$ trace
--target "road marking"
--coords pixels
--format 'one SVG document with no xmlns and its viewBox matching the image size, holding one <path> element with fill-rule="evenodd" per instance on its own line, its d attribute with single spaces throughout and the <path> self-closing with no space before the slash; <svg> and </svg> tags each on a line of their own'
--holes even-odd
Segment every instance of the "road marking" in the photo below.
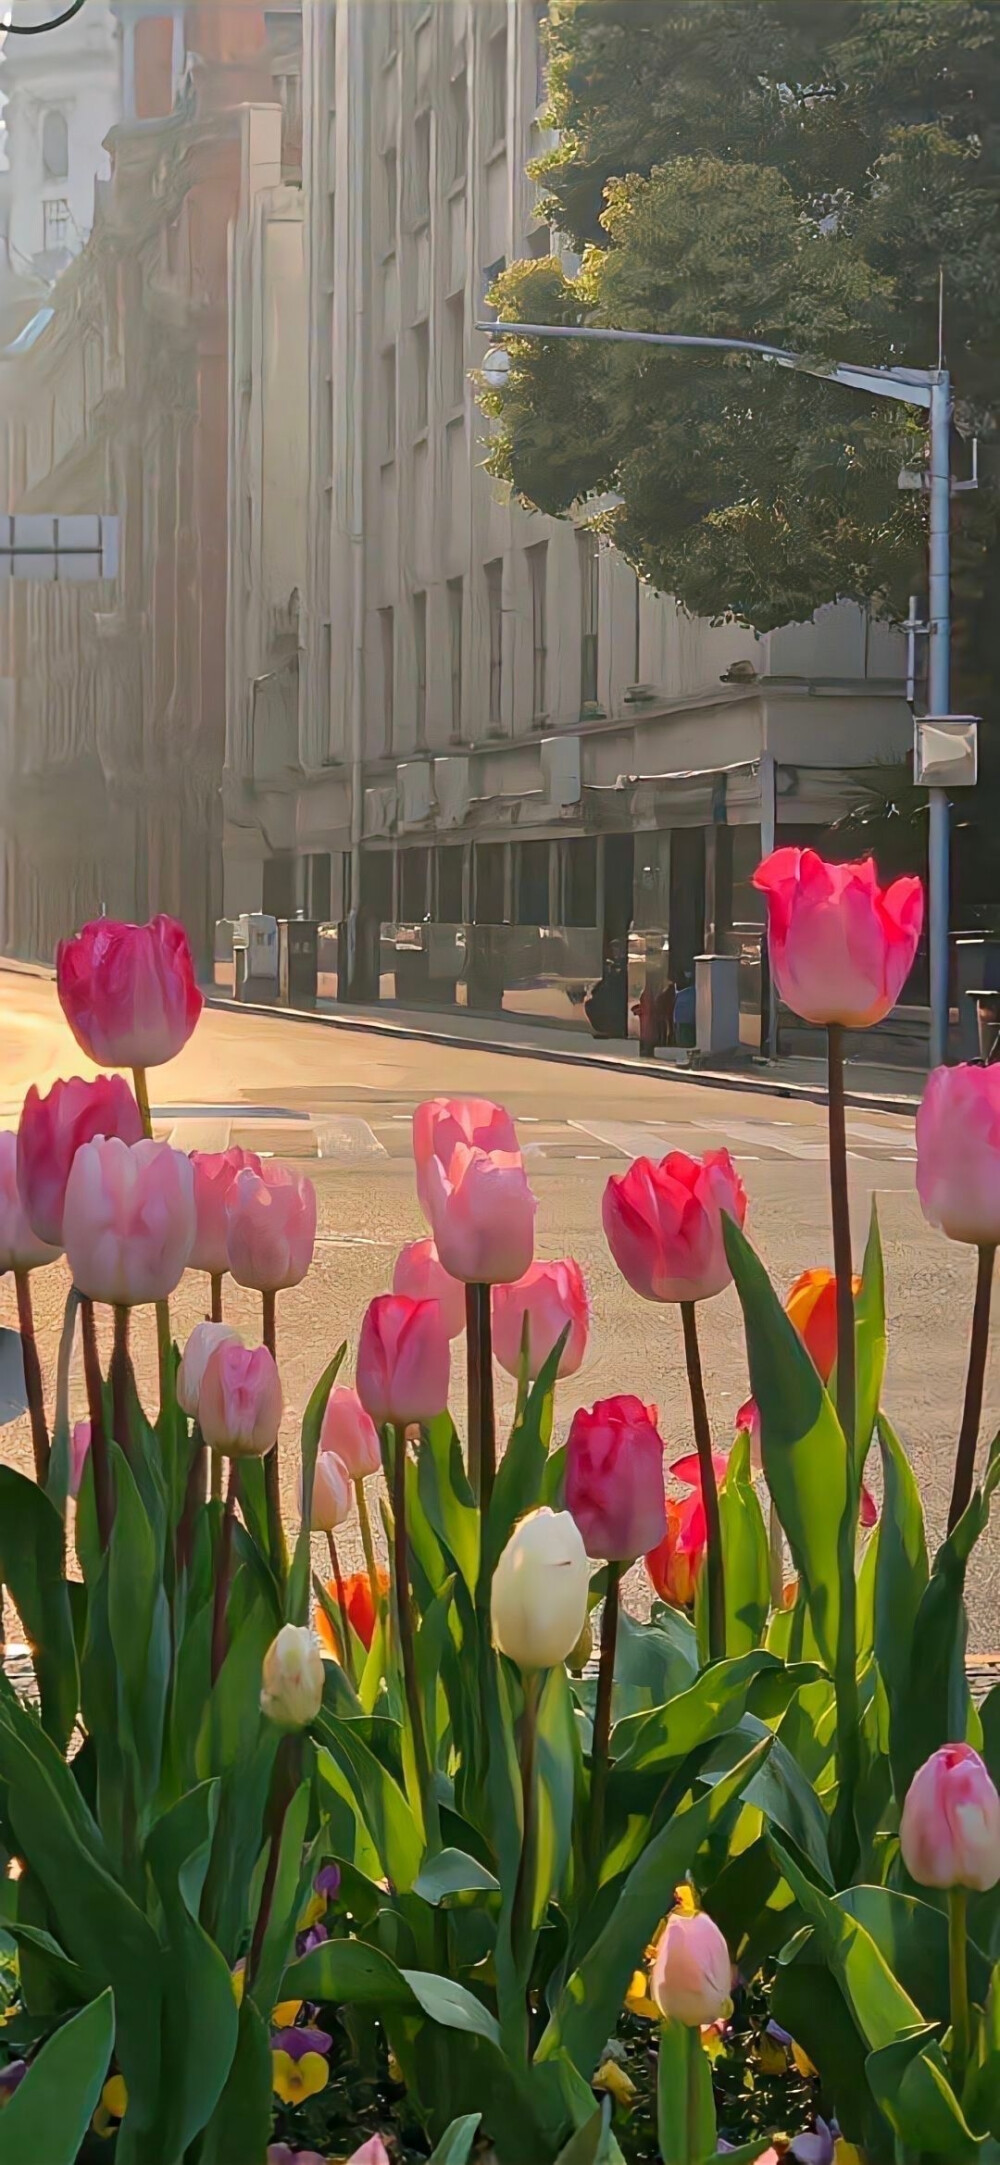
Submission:
<svg viewBox="0 0 1000 2165">
<path fill-rule="evenodd" d="M 847 1138 L 867 1142 L 873 1142 L 891 1145 L 907 1142 L 907 1136 L 902 1128 L 891 1129 L 878 1127 L 873 1124 L 847 1119 L 846 1124 Z M 908 1149 L 912 1156 L 916 1154 L 915 1143 L 908 1143 Z"/>
<path fill-rule="evenodd" d="M 768 1122 L 707 1121 L 693 1120 L 690 1124 L 703 1133 L 720 1134 L 727 1139 L 773 1149 L 778 1154 L 805 1161 L 824 1161 L 828 1154 L 827 1142 L 810 1141 L 785 1129 L 780 1135 L 773 1133 L 776 1123 Z"/>
<path fill-rule="evenodd" d="M 222 1153 L 229 1148 L 232 1124 L 228 1118 L 208 1119 L 186 1118 L 172 1125 L 167 1139 L 173 1147 L 188 1151 L 196 1150 L 205 1153 Z"/>
<path fill-rule="evenodd" d="M 322 1115 L 314 1115 L 311 1122 L 315 1139 L 317 1156 L 325 1160 L 337 1160 L 346 1164 L 361 1164 L 375 1157 L 388 1156 L 385 1146 L 374 1133 L 369 1123 L 360 1117 Z"/>
<path fill-rule="evenodd" d="M 600 1162 L 600 1153 L 586 1153 L 576 1152 L 575 1157 L 576 1162 Z"/>
<path fill-rule="evenodd" d="M 631 1159 L 650 1155 L 650 1144 L 656 1140 L 644 1126 L 613 1121 L 601 1123 L 570 1119 L 567 1124 L 570 1128 L 588 1136 Z"/>
</svg>

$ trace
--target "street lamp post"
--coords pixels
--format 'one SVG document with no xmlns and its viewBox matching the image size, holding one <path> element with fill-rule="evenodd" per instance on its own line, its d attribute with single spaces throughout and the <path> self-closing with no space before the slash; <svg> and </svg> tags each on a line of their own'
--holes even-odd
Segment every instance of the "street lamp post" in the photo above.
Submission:
<svg viewBox="0 0 1000 2165">
<path fill-rule="evenodd" d="M 477 323 L 477 329 L 495 341 L 504 337 L 575 340 L 644 345 L 665 348 L 741 352 L 772 361 L 774 365 L 926 410 L 929 427 L 929 696 L 931 713 L 945 718 L 950 711 L 950 436 L 952 396 L 948 369 L 916 369 L 842 364 L 820 367 L 785 348 L 753 340 L 587 326 L 525 324 L 496 321 Z M 928 897 L 930 984 L 930 1065 L 943 1065 L 947 1049 L 949 1014 L 949 800 L 945 788 L 929 788 Z M 501 388 L 509 373 L 509 356 L 499 346 L 491 372 L 489 355 L 483 373 L 494 388 Z"/>
</svg>

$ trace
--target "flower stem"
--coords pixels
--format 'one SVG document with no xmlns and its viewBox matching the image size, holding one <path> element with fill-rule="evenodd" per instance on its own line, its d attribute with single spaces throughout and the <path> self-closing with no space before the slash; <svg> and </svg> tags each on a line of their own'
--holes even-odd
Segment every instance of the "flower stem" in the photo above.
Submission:
<svg viewBox="0 0 1000 2165">
<path fill-rule="evenodd" d="M 288 1560 L 281 1510 L 279 1444 L 277 1440 L 264 1459 L 265 1496 L 271 1566 L 279 1585 L 283 1589 L 287 1578 Z M 263 1291 L 262 1296 L 262 1328 L 264 1345 L 276 1361 L 276 1294 L 272 1291 Z"/>
<path fill-rule="evenodd" d="M 963 1413 L 957 1450 L 948 1520 L 948 1534 L 952 1532 L 968 1505 L 972 1494 L 982 1408 L 989 1337 L 992 1288 L 996 1250 L 994 1245 L 979 1246 L 975 1297 Z"/>
<path fill-rule="evenodd" d="M 590 1798 L 588 1845 L 591 1886 L 596 1891 L 603 1855 L 605 1809 L 608 1777 L 613 1688 L 619 1614 L 622 1565 L 620 1561 L 609 1561 L 606 1568 L 606 1592 L 602 1612 L 600 1652 L 592 1734 Z"/>
<path fill-rule="evenodd" d="M 214 1580 L 211 1643 L 211 1682 L 215 1685 L 228 1649 L 227 1617 L 226 1613 L 231 1567 L 236 1504 L 238 1489 L 238 1461 L 234 1457 L 230 1462 L 225 1504 Z"/>
<path fill-rule="evenodd" d="M 160 1409 L 161 1415 L 170 1396 L 172 1380 L 170 1371 L 171 1353 L 171 1337 L 168 1300 L 162 1299 L 155 1303 L 158 1358 Z M 132 1070 L 134 1091 L 146 1138 L 151 1140 L 153 1136 L 151 1112 L 146 1072 L 141 1066 Z"/>
<path fill-rule="evenodd" d="M 855 1446 L 855 1336 L 852 1249 L 846 1147 L 843 1052 L 843 1028 L 837 1023 L 828 1025 L 828 1127 L 834 1262 L 836 1281 L 837 1344 L 837 1413 L 851 1456 Z"/>
<path fill-rule="evenodd" d="M 712 1456 L 711 1435 L 704 1389 L 698 1338 L 695 1302 L 685 1301 L 680 1303 L 687 1373 L 707 1530 L 706 1569 L 707 1573 L 709 1657 L 712 1662 L 726 1657 L 726 1614 L 724 1569 L 719 1502 Z"/>
<path fill-rule="evenodd" d="M 474 1283 L 466 1285 L 466 1316 L 468 1395 L 469 1473 L 473 1491 L 483 1513 L 488 1510 L 494 1484 L 496 1459 L 491 1326 L 491 1289 L 487 1284 Z"/>
<path fill-rule="evenodd" d="M 42 1487 L 46 1483 L 49 1469 L 50 1447 L 45 1408 L 43 1383 L 36 1342 L 29 1271 L 16 1268 L 14 1273 L 23 1368 L 30 1421 L 36 1481 Z"/>
<path fill-rule="evenodd" d="M 406 1516 L 406 1448 L 404 1426 L 398 1423 L 393 1425 L 393 1557 L 398 1635 L 403 1674 L 404 1692 L 411 1733 L 427 1846 L 433 1852 L 437 1850 L 440 1839 L 437 1802 L 433 1793 L 416 1664 L 413 1616 L 409 1579 Z"/>
<path fill-rule="evenodd" d="M 91 1427 L 91 1461 L 93 1472 L 96 1516 L 101 1549 L 107 1550 L 114 1516 L 113 1486 L 104 1417 L 103 1384 L 97 1341 L 93 1301 L 81 1295 L 80 1311 L 85 1375 Z"/>
<path fill-rule="evenodd" d="M 857 1622 L 856 1533 L 858 1483 L 855 1471 L 856 1425 L 855 1332 L 852 1250 L 846 1145 L 842 1025 L 828 1024 L 828 1124 L 831 1201 L 837 1316 L 837 1416 L 845 1439 L 849 1488 L 854 1494 L 854 1512 L 846 1514 L 840 1542 L 840 1610 L 836 1657 L 836 1760 L 838 1791 L 832 1830 L 840 1884 L 853 1875 L 858 1850 L 853 1804 L 860 1773 L 860 1713 L 857 1682 Z"/>
<path fill-rule="evenodd" d="M 223 1311 L 222 1290 L 223 1280 L 222 1273 L 212 1272 L 210 1276 L 210 1320 L 214 1323 L 221 1323 L 223 1319 Z"/>
<path fill-rule="evenodd" d="M 303 1739 L 299 1732 L 281 1736 L 274 1763 L 268 1811 L 269 1852 L 247 1966 L 246 1984 L 250 1988 L 255 1982 L 262 1955 L 275 1892 L 284 1824 L 289 1806 L 297 1790 L 301 1768 Z"/>
<path fill-rule="evenodd" d="M 357 1479 L 354 1484 L 363 1549 L 375 1617 L 381 1616 L 382 1604 L 370 1519 L 365 1496 L 363 1479 Z"/>
<path fill-rule="evenodd" d="M 784 1554 L 782 1529 L 773 1499 L 771 1499 L 769 1510 L 769 1558 L 771 1607 L 776 1611 L 782 1611 L 784 1596 Z"/>
<path fill-rule="evenodd" d="M 522 1806 L 522 1838 L 511 1914 L 511 1938 L 515 1962 L 526 1960 L 532 1929 L 534 1858 L 536 1835 L 536 1790 L 535 1767 L 538 1713 L 543 1683 L 543 1672 L 531 1671 L 523 1675 L 524 1702 L 519 1744 Z"/>
<path fill-rule="evenodd" d="M 129 1352 L 129 1309 L 117 1304 L 114 1309 L 114 1330 L 110 1377 L 112 1393 L 114 1439 L 128 1461 L 132 1464 L 133 1454 L 129 1406 L 130 1363 Z"/>
<path fill-rule="evenodd" d="M 958 2098 L 962 2096 L 971 2042 L 967 1952 L 967 1890 L 963 1887 L 952 1887 L 948 1892 L 950 2007 L 951 2015 L 951 2067 L 953 2087 Z"/>
<path fill-rule="evenodd" d="M 330 1561 L 335 1583 L 341 1623 L 342 1660 L 345 1673 L 352 1688 L 356 1685 L 356 1679 L 346 1593 L 339 1557 L 333 1532 L 328 1530 L 327 1538 Z"/>
<path fill-rule="evenodd" d="M 193 1550 L 195 1529 L 199 1513 L 205 1504 L 206 1482 L 206 1459 L 209 1455 L 202 1438 L 199 1426 L 195 1421 L 192 1432 L 191 1454 L 183 1508 L 177 1530 L 176 1545 L 176 1559 L 178 1573 L 190 1566 Z M 218 1493 L 221 1497 L 222 1463 L 218 1453 L 211 1454 L 212 1468 L 213 1497 L 216 1493 L 215 1482 L 218 1475 Z"/>
</svg>

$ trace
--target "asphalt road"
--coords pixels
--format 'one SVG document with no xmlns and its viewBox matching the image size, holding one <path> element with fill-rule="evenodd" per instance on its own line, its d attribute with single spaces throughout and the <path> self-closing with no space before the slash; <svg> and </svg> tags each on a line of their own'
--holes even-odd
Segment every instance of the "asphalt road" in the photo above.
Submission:
<svg viewBox="0 0 1000 2165">
<path fill-rule="evenodd" d="M 804 1266 L 832 1262 L 822 1106 L 662 1076 L 615 1075 L 523 1056 L 501 1056 L 268 1017 L 210 1010 L 181 1058 L 151 1078 L 155 1126 L 181 1147 L 221 1148 L 231 1141 L 307 1164 L 319 1195 L 319 1236 L 314 1268 L 304 1286 L 278 1298 L 278 1331 L 289 1437 L 295 1433 L 312 1384 L 343 1337 L 352 1348 L 365 1302 L 389 1286 L 396 1246 L 424 1230 L 414 1191 L 409 1145 L 411 1111 L 427 1095 L 475 1093 L 500 1099 L 516 1117 L 538 1202 L 537 1251 L 543 1257 L 575 1254 L 586 1272 L 595 1309 L 590 1348 L 581 1374 L 560 1388 L 556 1426 L 563 1427 L 575 1405 L 627 1389 L 659 1404 L 664 1435 L 678 1451 L 690 1447 L 690 1430 L 678 1316 L 638 1301 L 619 1277 L 604 1243 L 599 1205 L 606 1178 L 635 1155 L 728 1147 L 751 1197 L 746 1228 L 783 1293 Z M 886 1407 L 913 1457 L 932 1539 L 943 1531 L 961 1403 L 975 1258 L 926 1228 L 915 1196 L 912 1124 L 907 1117 L 868 1112 L 847 1115 L 855 1253 L 860 1264 L 871 1197 L 877 1197 L 886 1258 L 890 1330 Z M 27 1083 L 89 1071 L 65 1027 L 49 980 L 4 970 L 0 974 L 0 1125 L 15 1125 Z M 740 1309 L 732 1290 L 700 1310 L 706 1389 L 717 1438 L 725 1444 L 748 1386 Z M 972 1646 L 980 1651 L 1000 1646 L 997 1600 L 1000 1539 L 994 1530 L 978 1550 L 972 1576 Z M 50 1378 L 67 1279 L 60 1265 L 34 1276 L 43 1363 Z M 189 1276 L 173 1303 L 178 1336 L 205 1313 L 205 1282 Z M 151 1316 L 137 1317 L 137 1365 L 141 1385 L 155 1375 Z M 227 1285 L 226 1316 L 256 1336 L 255 1298 Z M 984 1439 L 1000 1422 L 1000 1356 L 994 1350 L 987 1379 Z M 26 1423 L 19 1419 L 2 1434 L 6 1456 L 30 1468 Z M 290 1521 L 295 1515 L 295 1452 L 285 1444 L 282 1481 Z M 13 1285 L 0 1283 L 0 1324 L 16 1326 Z M 464 1402 L 464 1363 L 455 1348 L 453 1404 Z M 82 1374 L 73 1370 L 74 1410 L 85 1412 Z M 500 1404 L 507 1412 L 513 1389 L 500 1377 Z M 345 1533 L 345 1562 L 361 1561 Z"/>
</svg>

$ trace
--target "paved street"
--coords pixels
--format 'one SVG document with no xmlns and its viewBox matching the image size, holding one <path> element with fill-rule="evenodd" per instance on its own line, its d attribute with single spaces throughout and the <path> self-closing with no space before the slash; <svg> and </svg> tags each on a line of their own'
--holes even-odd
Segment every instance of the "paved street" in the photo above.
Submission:
<svg viewBox="0 0 1000 2165">
<path fill-rule="evenodd" d="M 600 1225 L 600 1196 L 607 1176 L 634 1155 L 728 1146 L 750 1193 L 747 1229 L 783 1291 L 803 1266 L 831 1261 L 822 1107 L 671 1078 L 623 1075 L 384 1038 L 279 1018 L 210 1011 L 180 1060 L 152 1077 L 155 1127 L 183 1147 L 221 1148 L 231 1141 L 306 1163 L 320 1194 L 317 1262 L 305 1286 L 279 1299 L 278 1324 L 289 1433 L 295 1429 L 311 1384 L 343 1336 L 352 1342 L 365 1300 L 388 1286 L 397 1244 L 424 1231 L 414 1193 L 409 1148 L 410 1118 L 420 1098 L 440 1092 L 490 1094 L 516 1116 L 538 1201 L 538 1253 L 575 1253 L 588 1275 L 595 1313 L 590 1351 L 582 1373 L 561 1390 L 557 1419 L 564 1424 L 574 1404 L 627 1388 L 659 1403 L 664 1435 L 679 1449 L 689 1444 L 688 1415 L 677 1317 L 636 1301 L 611 1264 Z M 847 1115 L 856 1254 L 860 1258 L 871 1195 L 878 1195 L 889 1284 L 890 1360 L 886 1405 L 912 1453 L 933 1536 L 942 1531 L 959 1413 L 973 1284 L 973 1258 L 926 1229 L 914 1193 L 912 1125 L 905 1117 L 868 1112 Z M 87 1068 L 65 1028 L 49 980 L 4 970 L 0 975 L 0 1124 L 15 1125 L 25 1087 Z M 739 1306 L 731 1292 L 701 1311 L 707 1392 L 720 1441 L 727 1441 L 747 1384 Z M 999 1543 L 994 1536 L 976 1569 L 972 1606 L 973 1646 L 996 1647 Z M 50 1377 L 66 1279 L 61 1267 L 35 1277 L 43 1358 Z M 204 1312 L 204 1287 L 189 1277 L 173 1305 L 180 1335 Z M 227 1316 L 254 1331 L 254 1298 L 227 1286 Z M 6 1453 L 19 1464 L 31 1463 L 26 1426 L 17 1421 L 5 1432 Z M 988 1380 L 984 1430 L 1000 1416 L 1000 1360 L 994 1356 Z M 143 1314 L 137 1339 L 140 1381 L 152 1376 L 151 1318 Z M 15 1324 L 13 1287 L 0 1287 L 0 1323 Z M 285 1464 L 287 1512 L 294 1514 L 294 1471 L 289 1450 Z M 82 1377 L 76 1374 L 73 1403 L 83 1412 Z M 464 1393 L 456 1348 L 456 1408 Z"/>
</svg>

